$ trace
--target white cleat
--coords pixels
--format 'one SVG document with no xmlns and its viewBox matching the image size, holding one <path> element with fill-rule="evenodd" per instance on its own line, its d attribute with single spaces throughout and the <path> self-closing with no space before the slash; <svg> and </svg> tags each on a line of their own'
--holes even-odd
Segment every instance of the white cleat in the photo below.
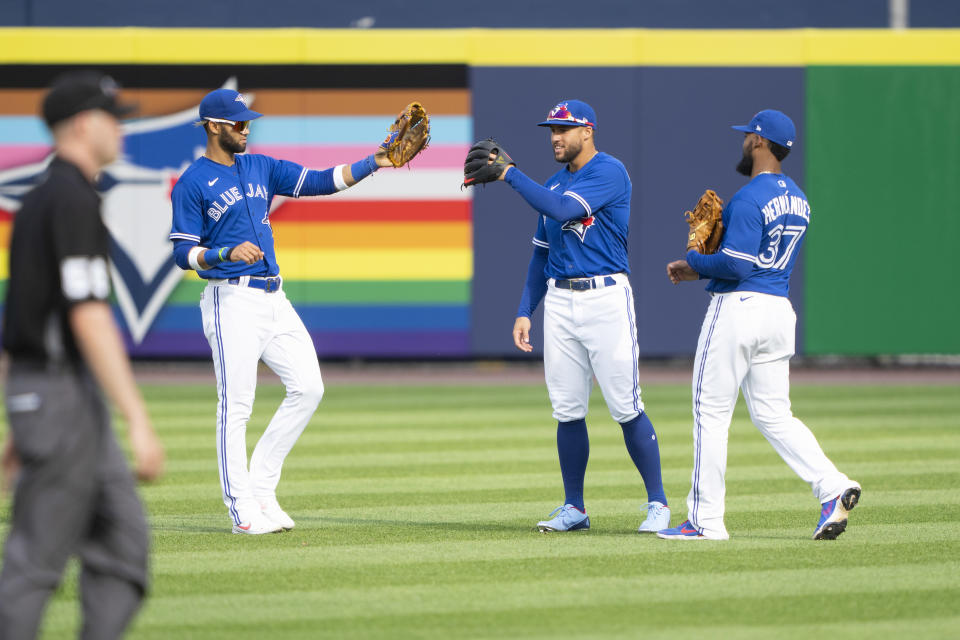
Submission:
<svg viewBox="0 0 960 640">
<path fill-rule="evenodd" d="M 234 534 L 258 535 L 272 533 L 277 533 L 283 530 L 282 526 L 273 521 L 260 513 L 256 513 L 250 519 L 239 524 L 234 524 L 232 530 Z"/>
<path fill-rule="evenodd" d="M 275 499 L 270 501 L 260 501 L 262 513 L 266 518 L 280 526 L 284 530 L 292 530 L 295 526 L 294 520 L 283 510 Z"/>
<path fill-rule="evenodd" d="M 669 527 L 671 513 L 669 507 L 657 501 L 653 501 L 642 506 L 641 509 L 646 511 L 646 515 L 645 519 L 638 528 L 638 533 L 656 533 Z"/>
</svg>

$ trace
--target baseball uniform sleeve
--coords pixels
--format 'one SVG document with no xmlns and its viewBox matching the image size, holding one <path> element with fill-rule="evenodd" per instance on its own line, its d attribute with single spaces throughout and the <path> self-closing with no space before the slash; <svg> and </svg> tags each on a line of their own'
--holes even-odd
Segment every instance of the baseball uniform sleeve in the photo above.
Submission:
<svg viewBox="0 0 960 640">
<path fill-rule="evenodd" d="M 726 229 L 719 251 L 711 255 L 704 255 L 692 250 L 687 253 L 687 262 L 693 269 L 702 275 L 714 278 L 739 281 L 745 279 L 755 266 L 763 230 L 761 214 L 757 207 L 745 199 L 732 199 L 724 213 L 724 221 Z"/>
<path fill-rule="evenodd" d="M 324 195 L 335 194 L 338 190 L 333 177 L 334 168 L 320 171 L 306 168 L 300 165 L 289 161 L 270 158 L 273 166 L 270 173 L 271 191 L 276 194 L 298 198 L 302 196 Z"/>
<path fill-rule="evenodd" d="M 93 200 L 80 204 L 61 197 L 53 206 L 51 217 L 51 230 L 54 255 L 58 264 L 63 297 L 71 305 L 88 301 L 106 301 L 110 292 L 108 269 L 108 236 L 99 212 L 99 204 Z"/>
<path fill-rule="evenodd" d="M 595 164 L 589 164 L 581 170 L 589 173 L 569 187 L 562 195 L 572 198 L 579 202 L 586 211 L 587 216 L 592 215 L 630 190 L 629 179 L 622 168 L 610 162 L 599 162 Z"/>
<path fill-rule="evenodd" d="M 181 178 L 174 187 L 171 194 L 172 210 L 172 227 L 169 238 L 174 241 L 181 240 L 190 241 L 197 245 L 201 240 L 203 228 L 203 200 L 197 189 L 190 183 Z"/>
<path fill-rule="evenodd" d="M 203 202 L 200 193 L 188 180 L 181 178 L 174 187 L 171 197 L 173 211 L 172 220 L 172 228 L 169 237 L 174 243 L 173 255 L 176 263 L 181 269 L 188 270 L 192 269 L 188 261 L 189 250 L 200 243 L 203 231 Z"/>
<path fill-rule="evenodd" d="M 530 317 L 545 295 L 547 290 L 547 279 L 544 271 L 550 250 L 537 245 L 534 249 L 529 265 L 525 283 L 517 313 L 517 317 Z"/>
<path fill-rule="evenodd" d="M 538 184 L 513 166 L 506 174 L 504 180 L 512 187 L 536 210 L 540 213 L 561 222 L 584 217 L 587 213 L 583 204 L 580 200 L 559 194 Z"/>
<path fill-rule="evenodd" d="M 538 217 L 538 226 L 534 236 L 533 237 L 532 242 L 535 246 L 547 249 L 549 249 L 549 244 L 546 232 L 545 221 L 543 216 Z"/>
</svg>

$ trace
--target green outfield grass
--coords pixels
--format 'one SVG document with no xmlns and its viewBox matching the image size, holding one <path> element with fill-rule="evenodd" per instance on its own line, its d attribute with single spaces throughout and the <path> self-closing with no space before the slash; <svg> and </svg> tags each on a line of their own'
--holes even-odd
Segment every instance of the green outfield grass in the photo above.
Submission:
<svg viewBox="0 0 960 640">
<path fill-rule="evenodd" d="M 293 532 L 259 537 L 233 536 L 219 490 L 214 444 L 214 386 L 146 386 L 143 390 L 168 453 L 168 473 L 162 482 L 142 490 L 153 528 L 153 590 L 129 637 L 146 639 L 197 638 L 665 638 L 956 637 L 960 622 L 960 393 L 956 387 L 794 387 L 794 412 L 812 428 L 833 462 L 865 488 L 846 533 L 836 541 L 810 541 L 820 505 L 752 426 L 741 402 L 732 425 L 727 481 L 728 542 L 665 541 L 635 533 L 645 492 L 598 391 L 589 418 L 592 451 L 585 484 L 591 531 L 543 535 L 533 527 L 563 499 L 555 448 L 555 429 L 543 386 L 331 386 L 319 411 L 287 461 L 278 498 L 298 524 Z M 692 459 L 689 386 L 647 385 L 643 396 L 660 438 L 664 478 L 676 525 L 685 517 Z M 74 566 L 47 613 L 43 638 L 74 637 L 78 622 Z M 248 437 L 251 448 L 281 398 L 279 386 L 260 386 Z M 5 533 L 10 518 L 5 507 L 0 532 Z"/>
</svg>

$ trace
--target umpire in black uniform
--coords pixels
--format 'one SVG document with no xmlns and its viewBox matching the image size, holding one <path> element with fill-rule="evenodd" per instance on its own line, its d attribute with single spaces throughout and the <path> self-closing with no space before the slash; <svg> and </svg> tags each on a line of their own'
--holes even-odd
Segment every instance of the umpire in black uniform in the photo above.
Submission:
<svg viewBox="0 0 960 640">
<path fill-rule="evenodd" d="M 106 392 L 125 419 L 139 477 L 148 480 L 160 476 L 165 456 L 145 409 L 109 306 L 108 234 L 100 213 L 100 199 L 93 186 L 99 170 L 116 159 L 123 145 L 118 117 L 132 110 L 116 100 L 117 87 L 110 78 L 94 72 L 77 72 L 58 78 L 43 101 L 42 114 L 54 137 L 55 154 L 41 183 L 25 197 L 12 229 L 8 288 L 4 312 L 3 349 L 9 354 L 10 366 L 5 392 L 10 431 L 2 457 L 5 476 L 16 475 L 12 525 L 4 547 L 0 587 L 0 639 L 11 640 L 35 638 L 47 600 L 59 583 L 68 557 L 78 555 L 81 562 L 80 587 L 83 615 L 82 638 L 120 638 L 143 599 L 147 583 L 148 529 L 131 474 L 111 429 L 109 412 L 101 393 Z"/>
</svg>

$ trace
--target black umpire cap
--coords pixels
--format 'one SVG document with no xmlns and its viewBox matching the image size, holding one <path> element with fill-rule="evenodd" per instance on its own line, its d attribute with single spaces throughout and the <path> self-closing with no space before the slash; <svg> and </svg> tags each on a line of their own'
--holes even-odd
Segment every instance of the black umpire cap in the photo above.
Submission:
<svg viewBox="0 0 960 640">
<path fill-rule="evenodd" d="M 42 104 L 42 115 L 48 127 L 52 127 L 59 122 L 86 110 L 101 109 L 119 118 L 136 110 L 136 105 L 120 103 L 116 100 L 120 88 L 111 77 L 96 71 L 77 71 L 59 76 L 52 85 Z"/>
</svg>

